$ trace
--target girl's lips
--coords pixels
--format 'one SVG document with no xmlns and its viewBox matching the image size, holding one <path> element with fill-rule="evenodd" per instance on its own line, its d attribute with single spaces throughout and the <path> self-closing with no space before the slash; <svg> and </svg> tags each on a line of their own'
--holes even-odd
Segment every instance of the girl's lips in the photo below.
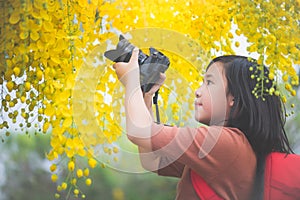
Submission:
<svg viewBox="0 0 300 200">
<path fill-rule="evenodd" d="M 198 102 L 195 102 L 195 106 L 202 106 L 202 103 Z"/>
</svg>

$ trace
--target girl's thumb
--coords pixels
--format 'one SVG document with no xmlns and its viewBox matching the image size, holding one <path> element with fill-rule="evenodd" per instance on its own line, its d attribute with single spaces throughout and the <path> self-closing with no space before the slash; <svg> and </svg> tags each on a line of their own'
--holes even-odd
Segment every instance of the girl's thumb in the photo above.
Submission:
<svg viewBox="0 0 300 200">
<path fill-rule="evenodd" d="M 132 63 L 134 62 L 138 62 L 139 49 L 136 47 L 133 49 L 132 55 L 129 62 Z"/>
</svg>

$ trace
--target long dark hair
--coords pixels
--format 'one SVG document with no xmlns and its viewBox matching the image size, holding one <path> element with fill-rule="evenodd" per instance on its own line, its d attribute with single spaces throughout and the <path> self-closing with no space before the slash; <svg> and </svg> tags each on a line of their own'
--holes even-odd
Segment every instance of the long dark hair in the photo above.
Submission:
<svg viewBox="0 0 300 200">
<path fill-rule="evenodd" d="M 229 55 L 214 58 L 207 67 L 207 70 L 213 63 L 218 62 L 222 63 L 225 71 L 225 75 L 228 83 L 227 92 L 231 94 L 234 98 L 234 104 L 231 109 L 226 126 L 238 128 L 244 133 L 256 154 L 257 162 L 256 176 L 253 189 L 253 194 L 251 199 L 262 199 L 264 191 L 264 177 L 265 159 L 268 154 L 275 151 L 287 153 L 293 153 L 291 148 L 285 131 L 284 126 L 286 120 L 285 109 L 284 105 L 281 100 L 280 96 L 272 95 L 266 95 L 262 97 L 256 97 L 252 92 L 258 82 L 256 78 L 250 77 L 254 72 L 259 73 L 261 71 L 256 61 L 243 56 Z M 270 88 L 273 84 L 272 80 L 268 80 L 263 87 Z M 268 73 L 269 73 L 267 67 L 263 66 L 264 73 L 267 77 Z"/>
</svg>

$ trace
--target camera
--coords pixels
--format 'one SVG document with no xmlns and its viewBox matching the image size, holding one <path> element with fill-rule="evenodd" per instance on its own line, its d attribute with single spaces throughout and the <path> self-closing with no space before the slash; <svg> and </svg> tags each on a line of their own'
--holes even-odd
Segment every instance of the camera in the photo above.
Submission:
<svg viewBox="0 0 300 200">
<path fill-rule="evenodd" d="M 141 88 L 143 92 L 148 92 L 152 87 L 156 83 L 157 83 L 160 77 L 160 73 L 164 73 L 168 69 L 170 62 L 168 58 L 163 53 L 151 47 L 149 48 L 150 54 L 149 56 L 144 53 L 139 49 L 138 61 L 140 73 L 140 78 Z M 119 36 L 119 41 L 115 50 L 109 50 L 104 53 L 104 56 L 111 60 L 115 62 L 129 62 L 130 58 L 131 58 L 132 52 L 135 47 L 122 35 Z"/>
</svg>

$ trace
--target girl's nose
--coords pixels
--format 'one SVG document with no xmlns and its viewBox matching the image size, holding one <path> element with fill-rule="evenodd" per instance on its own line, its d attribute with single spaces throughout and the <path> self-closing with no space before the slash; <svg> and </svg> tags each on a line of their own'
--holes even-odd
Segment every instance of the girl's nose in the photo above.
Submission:
<svg viewBox="0 0 300 200">
<path fill-rule="evenodd" d="M 195 91 L 195 94 L 196 98 L 202 97 L 201 96 L 201 87 L 199 88 Z"/>
</svg>

